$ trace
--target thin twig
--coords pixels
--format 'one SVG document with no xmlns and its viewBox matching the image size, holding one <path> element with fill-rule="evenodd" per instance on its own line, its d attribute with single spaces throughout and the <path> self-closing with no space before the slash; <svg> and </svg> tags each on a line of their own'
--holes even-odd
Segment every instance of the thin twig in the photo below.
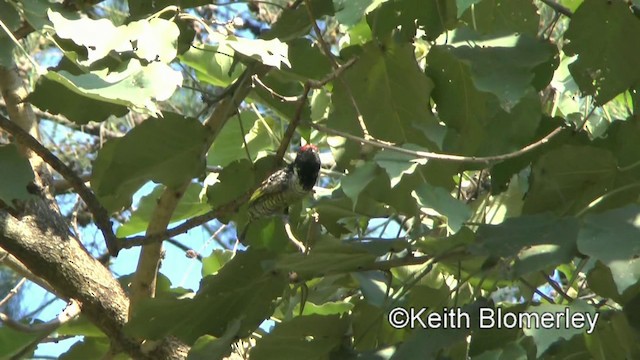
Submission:
<svg viewBox="0 0 640 360">
<path fill-rule="evenodd" d="M 339 71 L 340 67 L 324 38 L 321 30 L 312 14 L 309 0 L 304 0 L 306 7 L 308 16 L 313 28 L 322 51 L 329 60 L 334 69 L 335 73 Z M 365 138 L 369 139 L 370 137 L 369 133 L 361 111 L 352 91 L 348 83 L 343 78 L 338 78 L 347 92 L 357 114 L 357 119 Z"/>
<path fill-rule="evenodd" d="M 4 306 L 7 302 L 17 294 L 19 290 L 26 281 L 27 280 L 24 276 L 9 292 L 1 301 L 0 299 L 0 307 Z"/>
<path fill-rule="evenodd" d="M 181 224 L 165 231 L 146 236 L 136 236 L 128 238 L 121 238 L 117 239 L 119 246 L 123 249 L 128 249 L 134 247 L 153 243 L 185 233 L 189 230 L 206 223 L 206 222 L 230 213 L 235 212 L 239 209 L 241 205 L 248 201 L 250 196 L 253 191 L 249 191 L 238 198 L 228 203 L 201 215 L 190 218 Z"/>
<path fill-rule="evenodd" d="M 568 302 L 571 303 L 575 300 L 565 292 L 559 284 L 543 271 L 541 269 L 540 273 L 546 280 L 551 287 Z"/>
<path fill-rule="evenodd" d="M 305 84 L 304 89 L 295 113 L 294 117 L 288 126 L 283 137 L 279 147 L 276 153 L 276 167 L 280 167 L 282 164 L 284 155 L 288 147 L 297 127 L 300 122 L 302 111 L 306 103 L 307 98 L 311 88 L 308 84 Z"/>
<path fill-rule="evenodd" d="M 522 277 L 519 280 L 526 286 L 532 290 L 532 291 L 551 304 L 555 304 L 555 300 L 550 297 L 531 284 Z"/>
<path fill-rule="evenodd" d="M 357 59 L 353 58 L 320 81 L 310 80 L 305 83 L 302 95 L 299 97 L 299 101 L 294 117 L 288 126 L 286 130 L 276 154 L 276 168 L 282 165 L 283 158 L 295 131 L 300 122 L 303 109 L 307 101 L 311 89 L 318 89 L 337 78 L 346 70 L 354 64 Z"/>
<path fill-rule="evenodd" d="M 96 225 L 101 231 L 104 237 L 107 248 L 112 256 L 117 256 L 119 250 L 117 246 L 117 239 L 113 231 L 111 222 L 106 210 L 100 203 L 92 191 L 85 185 L 83 180 L 77 175 L 65 164 L 38 141 L 18 125 L 0 114 L 0 127 L 14 136 L 19 141 L 32 150 L 38 155 L 55 170 L 66 179 L 87 205 L 94 217 Z"/>
<path fill-rule="evenodd" d="M 343 137 L 350 140 L 371 145 L 380 148 L 421 158 L 437 160 L 475 164 L 482 164 L 487 165 L 511 159 L 525 154 L 547 143 L 553 138 L 562 132 L 565 127 L 558 127 L 541 139 L 516 151 L 509 153 L 499 155 L 483 157 L 467 156 L 454 155 L 422 151 L 416 151 L 403 148 L 388 144 L 375 140 L 369 140 L 343 132 L 315 123 L 306 123 L 310 126 L 319 131 L 326 133 Z"/>
<path fill-rule="evenodd" d="M 56 319 L 44 323 L 29 325 L 20 322 L 13 319 L 4 313 L 0 313 L 0 321 L 9 327 L 13 328 L 15 330 L 26 333 L 35 333 L 42 332 L 49 333 L 79 315 L 81 310 L 79 304 L 75 300 L 71 300 L 67 307 L 58 315 Z"/>
</svg>

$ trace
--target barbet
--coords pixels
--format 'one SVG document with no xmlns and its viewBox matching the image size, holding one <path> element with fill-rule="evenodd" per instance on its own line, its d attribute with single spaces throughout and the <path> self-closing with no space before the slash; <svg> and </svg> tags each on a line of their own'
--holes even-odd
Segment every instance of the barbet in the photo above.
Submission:
<svg viewBox="0 0 640 360">
<path fill-rule="evenodd" d="M 250 197 L 248 210 L 249 220 L 239 239 L 243 239 L 249 225 L 253 220 L 279 214 L 285 213 L 290 205 L 300 200 L 305 196 L 312 192 L 314 186 L 317 180 L 321 164 L 317 146 L 308 144 L 301 147 L 298 151 L 295 159 L 292 163 L 270 175 Z"/>
</svg>

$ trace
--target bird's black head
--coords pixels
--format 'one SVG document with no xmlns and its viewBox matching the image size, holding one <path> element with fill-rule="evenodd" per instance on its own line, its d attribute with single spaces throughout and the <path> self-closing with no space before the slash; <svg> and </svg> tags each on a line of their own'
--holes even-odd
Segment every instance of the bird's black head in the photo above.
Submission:
<svg viewBox="0 0 640 360">
<path fill-rule="evenodd" d="M 304 190 L 310 191 L 316 183 L 321 165 L 320 159 L 317 147 L 311 144 L 308 144 L 303 146 L 298 150 L 297 155 L 293 163 L 295 170 L 299 177 L 301 183 Z"/>
</svg>

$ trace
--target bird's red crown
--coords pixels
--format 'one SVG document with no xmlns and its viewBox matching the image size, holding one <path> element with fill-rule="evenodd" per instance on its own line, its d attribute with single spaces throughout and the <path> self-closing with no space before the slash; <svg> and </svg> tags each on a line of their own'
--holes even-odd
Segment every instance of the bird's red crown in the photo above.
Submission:
<svg viewBox="0 0 640 360">
<path fill-rule="evenodd" d="M 318 147 L 312 144 L 305 144 L 307 145 L 303 145 L 300 149 L 300 152 L 304 152 L 310 149 L 316 152 L 318 152 Z"/>
</svg>

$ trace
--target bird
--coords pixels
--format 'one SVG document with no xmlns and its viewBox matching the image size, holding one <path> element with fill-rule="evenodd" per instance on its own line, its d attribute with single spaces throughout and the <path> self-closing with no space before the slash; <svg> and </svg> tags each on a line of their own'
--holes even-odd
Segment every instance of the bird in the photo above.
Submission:
<svg viewBox="0 0 640 360">
<path fill-rule="evenodd" d="M 260 185 L 253 193 L 248 202 L 248 222 L 239 239 L 243 239 L 250 223 L 254 220 L 288 212 L 287 211 L 289 206 L 312 192 L 313 188 L 317 181 L 321 164 L 318 149 L 314 144 L 307 144 L 300 147 L 297 153 L 294 161 L 283 168 L 274 172 L 264 181 Z"/>
</svg>

